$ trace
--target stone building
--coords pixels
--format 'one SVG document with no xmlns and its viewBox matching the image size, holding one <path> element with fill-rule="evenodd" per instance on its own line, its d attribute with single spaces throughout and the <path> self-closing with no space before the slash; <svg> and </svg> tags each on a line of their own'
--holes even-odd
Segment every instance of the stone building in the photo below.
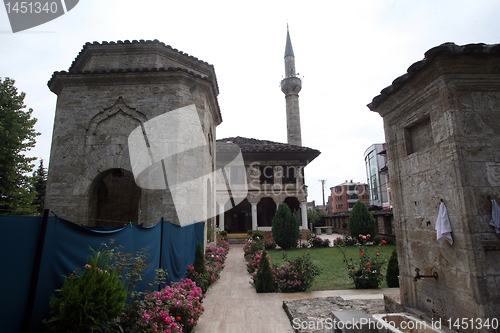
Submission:
<svg viewBox="0 0 500 333">
<path fill-rule="evenodd" d="M 470 317 L 477 323 L 500 318 L 500 240 L 489 223 L 492 216 L 492 200 L 500 201 L 500 45 L 471 44 L 463 46 L 447 43 L 426 51 L 424 59 L 410 66 L 407 73 L 398 78 L 367 106 L 383 117 L 394 206 L 394 218 L 400 273 L 400 292 L 403 306 L 421 311 L 429 318 L 444 320 L 443 324 Z M 445 204 L 452 229 L 453 244 L 439 244 L 435 230 L 438 212 L 441 201 Z M 469 332 L 495 332 L 499 330 L 475 325 L 471 328 L 459 330 Z M 423 278 L 416 276 L 417 267 L 421 275 L 430 276 Z"/>
<path fill-rule="evenodd" d="M 363 202 L 368 206 L 370 202 L 369 195 L 369 189 L 367 184 L 356 182 L 346 180 L 345 182 L 337 185 L 330 188 L 330 194 L 331 200 L 328 201 L 331 206 L 327 209 L 332 211 L 332 213 L 348 212 L 351 211 L 355 203 L 359 200 Z"/>
<path fill-rule="evenodd" d="M 292 211 L 297 211 L 301 220 L 301 229 L 308 229 L 307 220 L 307 192 L 304 175 L 304 167 L 319 155 L 319 151 L 310 148 L 276 142 L 238 137 L 217 140 L 217 159 L 225 160 L 224 155 L 228 153 L 228 144 L 236 144 L 241 150 L 245 166 L 245 175 L 236 174 L 236 170 L 227 169 L 229 182 L 234 192 L 241 188 L 245 188 L 245 198 L 236 206 L 224 195 L 217 195 L 219 228 L 232 233 L 245 233 L 249 230 L 271 231 L 272 221 L 278 204 L 286 202 Z M 218 190 L 218 194 L 225 193 L 226 186 L 222 186 L 222 192 Z"/>
<path fill-rule="evenodd" d="M 374 206 L 389 210 L 392 206 L 391 202 L 390 183 L 389 173 L 388 171 L 385 144 L 373 144 L 365 151 L 364 156 L 368 182 L 370 199 L 370 206 Z"/>
<path fill-rule="evenodd" d="M 163 219 L 180 224 L 178 212 L 210 217 L 215 211 L 215 185 L 210 173 L 215 167 L 215 143 L 216 127 L 222 121 L 217 98 L 219 91 L 213 66 L 159 42 L 140 40 L 96 43 L 87 43 L 67 71 L 55 72 L 48 83 L 49 89 L 58 96 L 55 117 L 46 195 L 46 207 L 60 217 L 79 224 L 109 227 L 131 222 L 135 223 L 154 224 Z M 208 176 L 193 180 L 192 188 L 198 191 L 186 191 L 180 201 L 170 187 L 182 180 L 177 178 L 181 169 L 188 166 L 201 166 Z M 152 167 L 153 171 L 141 174 L 149 184 L 146 188 L 137 186 L 139 175 L 133 173 L 131 158 L 139 157 L 140 162 Z M 197 126 L 199 133 L 186 133 L 178 126 L 156 120 L 173 114 L 183 124 L 190 123 Z M 181 154 L 191 136 L 206 142 L 206 147 L 195 154 Z M 144 149 L 135 151 L 139 156 L 132 156 L 129 147 L 129 137 L 136 129 Z M 173 154 L 167 159 L 161 155 L 166 148 Z"/>
</svg>

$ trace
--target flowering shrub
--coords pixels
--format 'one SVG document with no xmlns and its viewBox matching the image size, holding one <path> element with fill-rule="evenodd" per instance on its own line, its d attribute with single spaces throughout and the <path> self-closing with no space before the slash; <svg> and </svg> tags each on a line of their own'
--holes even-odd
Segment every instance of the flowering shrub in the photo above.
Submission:
<svg viewBox="0 0 500 333">
<path fill-rule="evenodd" d="M 64 331 L 69 331 L 92 330 L 111 321 L 117 317 L 123 312 L 127 296 L 127 292 L 123 283 L 117 271 L 109 264 L 109 250 L 106 249 L 102 250 L 92 250 L 92 255 L 89 263 L 85 264 L 82 274 L 78 275 L 76 271 L 72 274 L 66 277 L 63 285 L 59 292 L 58 297 L 54 296 L 50 299 L 50 305 L 52 309 L 50 318 L 44 322 L 47 324 L 49 331 L 59 332 Z"/>
<path fill-rule="evenodd" d="M 185 279 L 179 282 L 175 282 L 165 288 L 161 291 L 147 294 L 145 298 L 145 307 L 143 311 L 142 319 L 137 325 L 141 325 L 145 332 L 180 332 L 187 333 L 192 331 L 204 310 L 202 303 L 204 296 L 202 289 L 189 279 Z"/>
<path fill-rule="evenodd" d="M 266 283 L 269 285 L 273 285 L 276 291 L 285 292 L 293 292 L 304 291 L 311 286 L 315 277 L 320 274 L 320 269 L 312 262 L 309 252 L 303 255 L 293 259 L 289 259 L 285 252 L 283 252 L 284 264 L 280 266 L 272 265 L 271 267 L 274 284 Z M 271 261 L 269 254 L 264 249 L 264 244 L 250 240 L 244 245 L 244 251 L 247 262 L 247 270 L 252 276 L 252 281 L 250 282 L 254 287 L 256 284 L 257 275 L 262 259 L 263 253 L 266 253 L 266 258 Z"/>
<path fill-rule="evenodd" d="M 224 263 L 227 257 L 229 249 L 229 243 L 226 241 L 220 241 L 218 246 L 207 246 L 206 249 L 203 262 L 204 270 L 197 269 L 192 265 L 189 266 L 187 270 L 187 277 L 195 282 L 202 290 L 205 293 L 212 283 L 216 282 L 220 277 L 220 273 L 224 267 Z M 202 255 L 199 251 L 198 256 Z"/>
<path fill-rule="evenodd" d="M 253 273 L 259 268 L 260 262 L 261 261 L 264 250 L 259 250 L 248 257 L 247 262 L 247 271 L 252 274 Z M 266 253 L 267 257 L 270 262 L 270 258 L 266 251 Z"/>
<path fill-rule="evenodd" d="M 206 270 L 210 277 L 212 283 L 216 281 L 220 278 L 220 273 L 224 267 L 224 263 L 226 259 L 228 251 L 225 247 L 217 246 L 207 246 L 205 254 L 205 260 Z"/>
<path fill-rule="evenodd" d="M 226 253 L 226 257 L 227 255 L 227 254 L 230 248 L 230 245 L 228 241 L 226 240 L 220 240 L 218 244 L 218 246 L 224 249 Z"/>
<path fill-rule="evenodd" d="M 334 241 L 334 246 L 352 246 L 356 244 L 357 242 L 357 240 L 353 238 L 349 235 L 345 235 L 342 237 L 337 237 Z"/>
<path fill-rule="evenodd" d="M 246 260 L 256 252 L 263 250 L 265 246 L 265 244 L 263 240 L 249 240 L 245 243 L 244 248 L 244 256 Z"/>
<path fill-rule="evenodd" d="M 363 289 L 378 288 L 383 278 L 382 269 L 386 263 L 385 259 L 380 257 L 380 245 L 377 246 L 377 251 L 375 255 L 370 257 L 366 243 L 370 242 L 371 238 L 370 234 L 364 235 L 360 234 L 359 238 L 361 242 L 359 246 L 359 259 L 356 263 L 352 258 L 347 259 L 344 247 L 340 247 L 344 257 L 344 261 L 347 267 L 349 277 L 354 281 L 356 289 Z M 387 244 L 384 239 L 381 244 Z"/>
<path fill-rule="evenodd" d="M 330 245 L 330 240 L 328 239 L 324 239 L 316 235 L 312 235 L 308 242 L 309 247 L 314 248 L 318 248 L 329 247 Z"/>
<path fill-rule="evenodd" d="M 279 291 L 282 292 L 295 292 L 304 291 L 311 287 L 315 277 L 320 274 L 320 270 L 312 261 L 309 253 L 305 253 L 301 256 L 291 259 L 283 252 L 283 258 L 285 259 L 285 263 L 278 267 L 273 265 L 272 269 L 274 278 Z"/>
</svg>

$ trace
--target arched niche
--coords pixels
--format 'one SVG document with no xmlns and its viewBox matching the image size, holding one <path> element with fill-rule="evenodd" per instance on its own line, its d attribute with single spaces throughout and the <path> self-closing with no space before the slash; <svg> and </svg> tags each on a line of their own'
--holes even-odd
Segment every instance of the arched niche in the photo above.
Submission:
<svg viewBox="0 0 500 333">
<path fill-rule="evenodd" d="M 112 227 L 121 226 L 130 222 L 135 223 L 139 223 L 139 207 L 141 195 L 141 190 L 136 184 L 132 173 L 126 170 L 118 168 L 114 168 L 105 171 L 98 175 L 93 181 L 89 195 L 90 212 L 89 217 L 89 225 L 94 226 Z"/>
</svg>

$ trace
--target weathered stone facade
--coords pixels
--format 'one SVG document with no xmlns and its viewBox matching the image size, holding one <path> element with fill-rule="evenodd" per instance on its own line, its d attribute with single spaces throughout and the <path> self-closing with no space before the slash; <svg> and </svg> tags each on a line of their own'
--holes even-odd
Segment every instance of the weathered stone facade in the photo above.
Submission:
<svg viewBox="0 0 500 333">
<path fill-rule="evenodd" d="M 463 46 L 448 43 L 427 51 L 425 59 L 410 66 L 408 73 L 398 78 L 367 106 L 383 116 L 394 205 L 394 222 L 399 256 L 401 299 L 404 306 L 418 309 L 434 319 L 489 318 L 500 318 L 500 240 L 489 223 L 491 218 L 492 198 L 500 202 L 500 105 L 500 45 L 475 44 Z M 454 243 L 440 245 L 436 239 L 435 225 L 441 199 L 445 203 L 453 231 Z M 423 276 L 438 273 L 438 278 L 414 279 L 416 267 Z M 487 332 L 483 329 L 467 331 Z"/>
<path fill-rule="evenodd" d="M 48 84 L 50 89 L 58 96 L 54 125 L 46 198 L 46 206 L 59 216 L 75 223 L 110 226 L 131 222 L 154 224 L 162 218 L 177 223 L 177 218 L 170 189 L 158 190 L 139 188 L 134 181 L 127 139 L 131 132 L 153 118 L 183 107 L 194 105 L 208 146 L 207 153 L 192 155 L 189 162 L 180 158 L 170 163 L 167 172 L 175 172 L 175 168 L 184 168 L 188 164 L 205 166 L 210 170 L 215 171 L 215 141 L 216 127 L 222 121 L 217 99 L 218 87 L 213 66 L 156 41 L 93 42 L 86 44 L 67 72 L 55 72 Z M 204 210 L 207 216 L 215 211 L 215 181 L 209 177 L 198 185 L 205 190 L 204 195 L 197 197 L 186 197 L 186 204 L 192 209 Z M 183 129 L 178 129 L 179 136 Z"/>
</svg>

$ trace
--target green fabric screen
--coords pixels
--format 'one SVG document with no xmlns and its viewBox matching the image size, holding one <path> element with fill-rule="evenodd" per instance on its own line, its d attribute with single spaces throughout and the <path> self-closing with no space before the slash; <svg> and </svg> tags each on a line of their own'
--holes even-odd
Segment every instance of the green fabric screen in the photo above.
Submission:
<svg viewBox="0 0 500 333">
<path fill-rule="evenodd" d="M 135 253 L 146 248 L 149 254 L 148 261 L 152 265 L 145 271 L 147 281 L 154 282 L 156 268 L 167 268 L 169 275 L 169 282 L 184 279 L 188 265 L 194 264 L 194 256 L 197 244 L 204 242 L 204 223 L 200 222 L 182 228 L 165 221 L 148 228 L 131 224 L 119 229 L 107 230 L 92 229 L 66 221 L 51 215 L 48 220 L 34 302 L 34 307 L 30 325 L 30 332 L 39 332 L 43 327 L 41 321 L 48 316 L 50 310 L 49 301 L 55 289 L 61 288 L 65 275 L 70 274 L 76 267 L 83 267 L 91 253 L 90 248 L 98 249 L 104 242 L 111 247 L 120 245 L 123 252 Z M 4 324 L 3 329 L 7 332 L 21 332 L 26 320 L 31 281 L 34 273 L 37 246 L 39 242 L 42 221 L 42 217 L 22 217 L 0 216 L 1 233 L 0 240 L 1 259 L 0 290 L 2 296 L 0 303 L 0 321 Z M 136 287 L 141 291 L 148 290 L 149 287 L 145 281 Z M 115 244 L 110 245 L 111 238 Z"/>
</svg>

